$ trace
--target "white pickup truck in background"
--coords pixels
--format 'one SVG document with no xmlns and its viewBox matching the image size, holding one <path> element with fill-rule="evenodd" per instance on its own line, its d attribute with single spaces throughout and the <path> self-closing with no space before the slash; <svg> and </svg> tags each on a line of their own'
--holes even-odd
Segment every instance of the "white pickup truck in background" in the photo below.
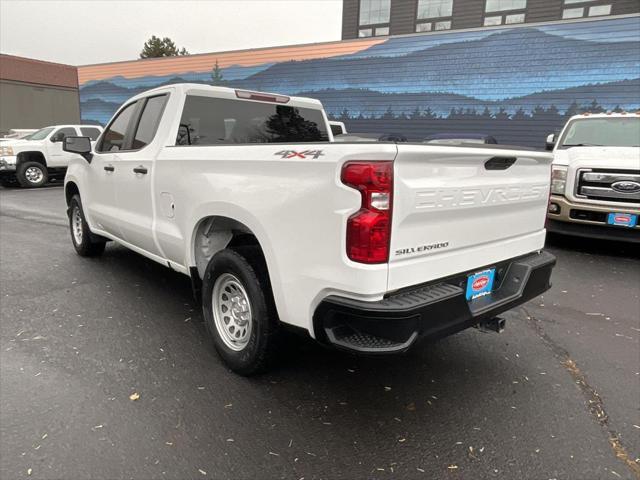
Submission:
<svg viewBox="0 0 640 480">
<path fill-rule="evenodd" d="M 276 352 L 281 329 L 286 326 L 302 331 L 326 345 L 360 353 L 377 354 L 406 351 L 418 338 L 436 339 L 475 325 L 499 331 L 504 322 L 496 316 L 548 290 L 555 257 L 543 251 L 552 154 L 493 146 L 451 146 L 382 142 L 335 143 L 321 103 L 312 99 L 180 83 L 155 89 L 132 98 L 119 109 L 94 147 L 87 138 L 66 137 L 64 150 L 82 155 L 71 161 L 65 181 L 72 242 L 79 255 L 101 255 L 109 239 L 188 276 L 202 301 L 205 322 L 221 357 L 233 371 L 246 375 L 265 369 Z"/>
<path fill-rule="evenodd" d="M 568 122 L 558 137 L 551 135 L 547 138 L 547 148 L 554 151 L 551 193 L 547 225 L 547 229 L 551 232 L 578 236 L 640 242 L 640 112 L 633 114 L 614 113 L 608 114 L 585 114 L 572 117 Z"/>
<path fill-rule="evenodd" d="M 90 138 L 94 143 L 102 131 L 102 127 L 95 125 L 59 125 L 42 128 L 21 139 L 9 139 L 0 143 L 0 186 L 21 186 L 27 188 L 35 188 L 43 186 L 50 180 L 63 179 L 70 160 L 78 155 L 63 151 L 63 139 L 68 136 L 85 136 Z"/>
</svg>

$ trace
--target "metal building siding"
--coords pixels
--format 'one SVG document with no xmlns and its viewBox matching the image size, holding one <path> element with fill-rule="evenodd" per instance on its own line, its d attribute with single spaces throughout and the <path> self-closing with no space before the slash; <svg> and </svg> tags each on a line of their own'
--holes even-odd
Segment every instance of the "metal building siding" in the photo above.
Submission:
<svg viewBox="0 0 640 480">
<path fill-rule="evenodd" d="M 79 123 L 80 115 L 77 68 L 73 66 L 43 61 L 10 55 L 0 54 L 0 124 L 0 132 L 5 134 L 9 129 L 22 128 L 39 128 L 45 126 L 59 124 Z"/>
<path fill-rule="evenodd" d="M 68 89 L 59 87 L 41 86 L 5 80 L 0 80 L 0 124 L 0 132 L 5 133 L 10 129 L 21 128 L 39 128 L 51 125 L 64 124 L 76 124 L 80 122 L 80 110 L 77 90 Z"/>
<path fill-rule="evenodd" d="M 332 117 L 345 121 L 350 131 L 406 134 L 410 139 L 421 139 L 433 133 L 450 132 L 492 134 L 501 143 L 543 147 L 545 135 L 559 129 L 570 115 L 585 110 L 637 110 L 640 105 L 640 15 L 626 17 L 534 24 L 363 39 L 315 44 L 86 66 L 79 68 L 82 120 L 106 123 L 111 115 L 127 98 L 158 85 L 188 81 L 212 84 L 211 69 L 217 60 L 223 74 L 221 85 L 237 88 L 267 91 L 318 98 Z"/>
</svg>

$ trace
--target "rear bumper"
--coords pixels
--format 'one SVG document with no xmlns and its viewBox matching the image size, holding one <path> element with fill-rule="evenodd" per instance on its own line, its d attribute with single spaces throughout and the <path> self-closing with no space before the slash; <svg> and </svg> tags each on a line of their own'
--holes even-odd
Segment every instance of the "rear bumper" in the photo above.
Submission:
<svg viewBox="0 0 640 480">
<path fill-rule="evenodd" d="M 554 256 L 546 252 L 540 252 L 488 266 L 496 268 L 496 287 L 492 293 L 468 303 L 465 297 L 467 276 L 473 272 L 467 272 L 433 283 L 402 290 L 376 302 L 360 301 L 337 296 L 329 296 L 322 301 L 314 313 L 314 328 L 317 339 L 326 344 L 357 353 L 376 354 L 386 354 L 407 351 L 419 338 L 433 340 L 450 335 L 496 316 L 541 294 L 550 288 L 550 276 L 556 260 Z"/>
</svg>

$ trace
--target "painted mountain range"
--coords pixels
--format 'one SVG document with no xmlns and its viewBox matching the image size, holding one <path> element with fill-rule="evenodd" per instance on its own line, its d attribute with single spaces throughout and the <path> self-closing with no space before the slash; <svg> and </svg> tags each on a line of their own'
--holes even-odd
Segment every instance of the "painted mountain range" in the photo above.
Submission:
<svg viewBox="0 0 640 480">
<path fill-rule="evenodd" d="M 270 57 L 283 58 L 276 48 L 271 55 L 262 51 L 253 65 L 235 64 L 221 69 L 222 80 L 218 77 L 217 85 L 314 97 L 321 100 L 330 114 L 345 119 L 368 119 L 367 126 L 381 132 L 389 131 L 390 119 L 414 116 L 413 120 L 432 116 L 445 119 L 453 115 L 467 115 L 479 123 L 488 116 L 507 115 L 515 124 L 523 118 L 548 110 L 554 114 L 550 122 L 564 122 L 563 115 L 584 109 L 640 109 L 640 16 L 544 26 L 524 26 L 467 32 L 453 32 L 389 38 L 345 54 L 340 52 L 343 43 L 325 44 L 326 55 L 298 60 L 271 61 Z M 144 76 L 114 76 L 87 81 L 81 85 L 81 107 L 83 120 L 105 123 L 119 105 L 128 98 L 152 87 L 180 82 L 213 83 L 210 70 L 198 71 L 194 70 Z M 528 129 L 515 140 L 524 145 L 540 144 L 539 132 Z M 559 125 L 540 125 L 540 131 L 555 130 Z M 476 130 L 486 130 L 483 124 L 477 124 Z M 360 122 L 352 122 L 355 129 Z"/>
</svg>

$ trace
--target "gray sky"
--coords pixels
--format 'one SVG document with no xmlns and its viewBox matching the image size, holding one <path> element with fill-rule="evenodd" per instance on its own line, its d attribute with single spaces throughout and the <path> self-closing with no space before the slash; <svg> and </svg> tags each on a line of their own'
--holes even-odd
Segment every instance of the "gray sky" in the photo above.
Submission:
<svg viewBox="0 0 640 480">
<path fill-rule="evenodd" d="M 0 0 L 0 52 L 51 61 L 77 65 L 133 59 L 137 58 L 145 40 L 152 35 L 169 37 L 180 47 L 185 47 L 191 54 L 270 46 L 340 40 L 342 0 L 123 0 Z"/>
</svg>

